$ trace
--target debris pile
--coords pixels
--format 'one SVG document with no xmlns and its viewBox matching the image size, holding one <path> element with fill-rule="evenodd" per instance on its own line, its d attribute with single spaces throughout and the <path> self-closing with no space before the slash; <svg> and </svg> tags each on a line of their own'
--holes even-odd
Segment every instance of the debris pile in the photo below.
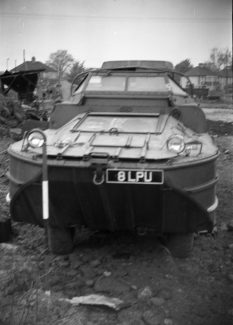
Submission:
<svg viewBox="0 0 233 325">
<path fill-rule="evenodd" d="M 15 140 L 20 140 L 24 132 L 31 129 L 35 127 L 39 127 L 43 129 L 47 128 L 48 124 L 48 117 L 54 105 L 53 101 L 41 101 L 37 100 L 33 101 L 31 105 L 22 104 L 16 99 L 9 97 L 5 97 L 0 94 L 0 136 L 11 136 Z"/>
</svg>

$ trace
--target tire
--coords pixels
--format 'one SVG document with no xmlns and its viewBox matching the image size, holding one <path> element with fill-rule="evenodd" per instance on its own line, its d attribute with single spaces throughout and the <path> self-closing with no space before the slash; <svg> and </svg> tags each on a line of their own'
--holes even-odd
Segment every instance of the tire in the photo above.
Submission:
<svg viewBox="0 0 233 325">
<path fill-rule="evenodd" d="M 59 255 L 63 255 L 68 254 L 72 252 L 74 246 L 73 239 L 73 233 L 72 228 L 64 227 L 59 227 L 48 225 L 47 226 L 47 234 L 49 251 L 54 254 Z"/>
<path fill-rule="evenodd" d="M 168 236 L 167 247 L 170 251 L 173 256 L 176 257 L 181 258 L 185 258 L 189 257 L 191 253 L 193 248 L 194 234 L 192 233 L 189 233 L 185 234 L 169 234 Z"/>
</svg>

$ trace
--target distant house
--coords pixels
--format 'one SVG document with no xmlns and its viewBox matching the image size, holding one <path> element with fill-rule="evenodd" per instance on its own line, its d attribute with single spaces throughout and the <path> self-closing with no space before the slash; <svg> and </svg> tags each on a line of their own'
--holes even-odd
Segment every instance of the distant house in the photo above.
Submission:
<svg viewBox="0 0 233 325">
<path fill-rule="evenodd" d="M 55 87 L 58 81 L 58 78 L 57 71 L 45 64 L 39 61 L 36 61 L 35 57 L 32 57 L 31 61 L 26 61 L 16 67 L 9 72 L 13 72 L 11 73 L 22 71 L 20 72 L 28 71 L 32 72 L 34 71 L 38 74 L 38 78 L 37 85 L 34 91 L 34 95 L 36 95 L 40 98 L 44 98 L 51 97 L 55 91 Z"/>
<path fill-rule="evenodd" d="M 219 81 L 218 74 L 203 66 L 203 64 L 199 64 L 199 65 L 187 71 L 185 74 L 190 80 L 193 85 L 194 88 L 208 88 L 210 91 L 219 88 L 220 84 Z M 183 88 L 187 88 L 187 78 L 183 77 L 181 79 L 181 84 Z"/>
<path fill-rule="evenodd" d="M 36 61 L 35 57 L 32 57 L 31 61 L 26 61 L 14 68 L 9 72 L 13 72 L 11 73 L 22 71 L 40 71 L 40 78 L 44 79 L 55 80 L 57 79 L 57 73 L 54 69 L 43 63 L 39 61 Z"/>
<path fill-rule="evenodd" d="M 232 68 L 230 65 L 219 72 L 219 82 L 221 86 L 221 89 L 226 90 L 224 91 L 233 93 L 233 85 Z"/>
</svg>

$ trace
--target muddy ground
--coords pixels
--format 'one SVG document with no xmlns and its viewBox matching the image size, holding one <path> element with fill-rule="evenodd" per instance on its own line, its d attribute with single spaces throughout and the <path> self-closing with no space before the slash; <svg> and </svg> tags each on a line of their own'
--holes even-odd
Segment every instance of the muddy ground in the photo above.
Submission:
<svg viewBox="0 0 233 325">
<path fill-rule="evenodd" d="M 218 162 L 219 183 L 218 188 L 219 206 L 217 212 L 217 220 L 218 232 L 216 236 L 202 234 L 196 236 L 193 253 L 189 258 L 182 260 L 171 257 L 168 251 L 154 238 L 122 235 L 91 234 L 86 231 L 76 238 L 77 246 L 73 253 L 67 256 L 58 257 L 48 253 L 43 229 L 33 226 L 13 223 L 14 236 L 9 244 L 0 244 L 0 324 L 19 325 L 47 324 L 104 325 L 159 325 L 233 325 L 233 230 L 229 223 L 233 220 L 233 165 L 233 122 L 208 120 L 209 128 L 221 152 Z M 106 307 L 84 306 L 75 306 L 62 299 L 94 294 L 92 293 L 118 298 L 123 301 L 118 312 Z M 5 203 L 5 196 L 8 190 L 8 183 L 4 173 L 8 167 L 8 154 L 3 152 L 11 141 L 6 135 L 0 139 L 0 192 L 1 214 L 8 214 L 8 208 Z"/>
</svg>

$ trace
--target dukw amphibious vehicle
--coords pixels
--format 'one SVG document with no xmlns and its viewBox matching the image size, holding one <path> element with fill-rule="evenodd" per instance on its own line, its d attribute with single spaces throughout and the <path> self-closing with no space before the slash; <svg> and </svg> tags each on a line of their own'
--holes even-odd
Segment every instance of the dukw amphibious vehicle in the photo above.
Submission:
<svg viewBox="0 0 233 325">
<path fill-rule="evenodd" d="M 216 161 L 218 150 L 207 131 L 207 124 L 204 114 L 189 94 L 184 91 L 176 81 L 175 74 L 171 63 L 163 61 L 109 61 L 103 63 L 102 67 L 85 72 L 77 76 L 72 85 L 70 101 L 57 104 L 52 112 L 49 128 L 45 131 L 36 129 L 24 134 L 24 139 L 9 146 L 10 164 L 9 174 L 10 186 L 9 196 L 11 216 L 15 220 L 41 225 L 46 224 L 50 251 L 57 253 L 66 253 L 71 251 L 73 246 L 73 229 L 84 226 L 91 229 L 112 231 L 123 230 L 146 232 L 151 231 L 165 238 L 167 245 L 176 256 L 187 256 L 192 246 L 193 233 L 204 230 L 212 231 L 215 218 L 214 213 L 218 203 L 216 192 Z"/>
</svg>

